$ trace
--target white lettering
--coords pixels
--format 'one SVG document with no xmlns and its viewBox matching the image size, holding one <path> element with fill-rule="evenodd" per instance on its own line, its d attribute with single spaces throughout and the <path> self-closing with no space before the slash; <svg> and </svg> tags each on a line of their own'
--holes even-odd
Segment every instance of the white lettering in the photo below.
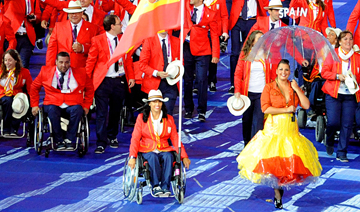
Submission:
<svg viewBox="0 0 360 212">
<path fill-rule="evenodd" d="M 308 17 L 307 16 L 308 9 L 306 8 L 307 9 L 301 8 L 300 16 Z"/>
</svg>

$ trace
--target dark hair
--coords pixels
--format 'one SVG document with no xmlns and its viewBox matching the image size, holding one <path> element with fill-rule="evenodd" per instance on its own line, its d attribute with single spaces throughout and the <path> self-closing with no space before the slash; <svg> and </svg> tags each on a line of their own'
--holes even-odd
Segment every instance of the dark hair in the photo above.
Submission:
<svg viewBox="0 0 360 212">
<path fill-rule="evenodd" d="M 277 68 L 281 65 L 279 64 L 287 64 L 290 68 L 290 64 L 289 60 L 285 59 L 280 59 L 282 60 L 278 63 Z"/>
<path fill-rule="evenodd" d="M 339 48 L 341 39 L 343 38 L 348 34 L 350 34 L 353 38 L 353 34 L 352 32 L 348 30 L 345 30 L 341 32 L 337 38 L 337 42 L 336 43 L 335 48 Z"/>
<path fill-rule="evenodd" d="M 89 15 L 88 17 L 87 12 L 86 14 L 84 11 L 83 16 L 85 16 L 85 18 L 82 18 L 86 21 L 89 21 Z"/>
<path fill-rule="evenodd" d="M 242 47 L 242 51 L 244 52 L 245 59 L 247 57 L 250 52 L 250 51 L 252 47 L 257 34 L 263 34 L 263 32 L 259 30 L 256 30 L 252 32 L 249 36 L 243 48 Z"/>
<path fill-rule="evenodd" d="M 325 3 L 321 0 L 316 0 L 316 4 L 317 4 L 323 9 L 321 10 L 325 10 Z M 310 1 L 308 0 L 307 1 L 308 6 L 310 3 Z"/>
<path fill-rule="evenodd" d="M 103 25 L 105 31 L 110 31 L 111 29 L 111 25 L 116 25 L 116 19 L 119 19 L 119 17 L 115 15 L 108 15 L 104 18 Z"/>
<path fill-rule="evenodd" d="M 59 57 L 69 57 L 70 59 L 70 56 L 68 52 L 59 52 L 56 57 L 56 59 L 57 61 Z"/>
<path fill-rule="evenodd" d="M 145 124 L 147 122 L 150 115 L 150 111 L 151 109 L 149 103 L 147 103 L 142 112 L 143 114 L 143 120 Z M 161 111 L 162 109 L 163 114 L 162 118 L 166 118 L 167 120 L 167 109 L 165 104 L 163 102 L 162 106 Z"/>
<path fill-rule="evenodd" d="M 4 79 L 7 75 L 9 72 L 6 67 L 5 64 L 5 55 L 8 54 L 16 61 L 15 68 L 15 75 L 16 79 L 17 79 L 20 72 L 23 67 L 20 55 L 19 54 L 16 50 L 12 49 L 9 49 L 3 54 L 1 68 L 2 72 L 0 76 L 0 79 Z"/>
</svg>

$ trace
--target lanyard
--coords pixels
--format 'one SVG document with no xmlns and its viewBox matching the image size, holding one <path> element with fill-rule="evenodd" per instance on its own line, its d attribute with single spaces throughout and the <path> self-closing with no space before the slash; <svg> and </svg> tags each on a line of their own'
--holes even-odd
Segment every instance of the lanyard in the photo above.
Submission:
<svg viewBox="0 0 360 212">
<path fill-rule="evenodd" d="M 70 89 L 69 85 L 71 74 L 71 68 L 69 68 L 69 72 L 68 77 L 67 85 L 68 91 Z M 63 89 L 63 88 L 60 84 L 58 71 L 56 71 L 56 75 L 57 81 L 59 88 L 61 88 L 62 91 Z"/>
<path fill-rule="evenodd" d="M 26 12 L 27 14 L 25 15 L 29 15 L 31 11 L 31 7 L 30 0 L 26 0 Z"/>
<path fill-rule="evenodd" d="M 107 36 L 107 41 L 110 48 L 110 52 L 112 56 L 114 51 L 115 50 L 113 50 L 111 42 L 109 38 Z"/>
</svg>

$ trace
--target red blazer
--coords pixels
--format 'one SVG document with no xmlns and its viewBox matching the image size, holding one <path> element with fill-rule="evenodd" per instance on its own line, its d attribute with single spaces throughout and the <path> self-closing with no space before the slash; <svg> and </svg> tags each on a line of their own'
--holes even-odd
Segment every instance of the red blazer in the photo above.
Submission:
<svg viewBox="0 0 360 212">
<path fill-rule="evenodd" d="M 11 20 L 11 25 L 13 29 L 13 32 L 16 33 L 20 27 L 23 22 L 25 22 L 25 26 L 29 39 L 33 46 L 34 44 L 35 46 L 36 37 L 35 30 L 32 23 L 28 21 L 25 15 L 26 7 L 26 3 L 25 1 L 17 0 L 6 0 L 4 5 L 5 11 L 4 15 Z M 31 10 L 29 14 L 30 14 L 34 13 L 36 17 L 36 22 L 39 23 L 41 19 L 40 1 L 38 0 L 30 0 L 31 2 Z M 35 9 L 34 7 L 34 3 L 36 7 Z"/>
<path fill-rule="evenodd" d="M 237 21 L 238 20 L 244 4 L 244 0 L 233 0 L 232 3 L 229 20 L 229 30 L 231 30 L 235 25 Z M 264 8 L 264 7 L 268 6 L 269 2 L 268 0 L 257 0 L 258 5 L 257 10 L 257 17 L 262 16 L 267 16 L 266 11 Z"/>
<path fill-rule="evenodd" d="M 2 61 L 4 50 L 3 48 L 5 39 L 9 41 L 9 44 L 8 49 L 16 49 L 17 42 L 15 36 L 15 35 L 11 26 L 11 24 L 10 20 L 3 15 L 1 11 L 0 10 L 0 63 L 1 65 Z M 0 9 L 1 10 L 1 7 Z"/>
<path fill-rule="evenodd" d="M 290 11 L 292 7 L 296 11 L 297 8 L 302 8 L 307 9 L 307 15 L 305 16 L 300 16 L 300 21 L 299 26 L 303 26 L 308 27 L 323 33 L 324 34 L 326 34 L 325 30 L 328 26 L 328 21 L 327 23 L 328 15 L 328 7 L 329 6 L 325 5 L 325 10 L 324 10 L 320 7 L 319 6 L 319 11 L 317 16 L 315 20 L 314 21 L 314 16 L 313 12 L 307 2 L 307 0 L 292 0 L 289 6 Z"/>
<path fill-rule="evenodd" d="M 162 47 L 159 41 L 158 35 L 149 38 L 144 41 L 140 57 L 140 70 L 145 73 L 142 83 L 141 90 L 146 93 L 153 89 L 157 90 L 160 84 L 161 78 L 159 77 L 154 77 L 153 74 L 154 70 L 163 71 L 164 65 L 164 60 L 162 51 Z M 176 59 L 180 60 L 180 42 L 179 38 L 172 36 L 168 35 L 170 39 L 171 53 L 172 61 Z"/>
<path fill-rule="evenodd" d="M 94 90 L 96 90 L 101 83 L 105 77 L 108 70 L 107 65 L 108 60 L 109 62 L 110 56 L 110 52 L 106 33 L 104 33 L 99 35 L 92 38 L 91 42 L 91 46 L 86 63 L 86 70 L 88 77 L 93 79 Z M 130 79 L 135 79 L 134 72 L 132 66 L 132 57 L 123 56 L 122 58 L 124 62 L 125 75 L 128 81 Z M 118 35 L 119 40 L 121 37 L 121 35 Z"/>
<path fill-rule="evenodd" d="M 94 6 L 98 9 L 105 11 L 106 13 L 109 12 L 114 9 L 114 1 L 112 0 L 96 0 Z"/>
<path fill-rule="evenodd" d="M 30 91 L 30 99 L 31 107 L 39 106 L 39 93 L 43 85 L 45 92 L 44 105 L 54 105 L 59 106 L 65 103 L 68 105 L 80 105 L 84 108 L 90 108 L 90 106 L 93 102 L 94 91 L 91 79 L 87 77 L 86 73 L 85 68 L 76 68 L 72 67 L 72 73 L 77 82 L 78 86 L 75 90 L 70 93 L 63 93 L 58 89 L 52 86 L 53 77 L 56 70 L 56 66 L 43 66 L 39 74 L 36 78 L 32 84 Z"/>
<path fill-rule="evenodd" d="M 197 56 L 211 55 L 214 57 L 220 58 L 220 48 L 218 32 L 218 26 L 216 18 L 216 12 L 211 10 L 204 5 L 204 10 L 203 15 L 201 21 L 197 24 L 193 24 L 191 21 L 191 12 L 194 7 L 189 4 L 189 0 L 185 2 L 187 8 L 186 9 L 186 14 L 187 22 L 189 26 L 184 29 L 184 39 L 190 30 L 190 50 L 192 55 Z M 210 41 L 208 37 L 208 32 L 210 28 L 210 33 L 212 44 L 212 49 L 210 46 Z"/>
<path fill-rule="evenodd" d="M 28 93 L 31 89 L 31 86 L 33 81 L 30 73 L 28 69 L 24 68 L 22 68 L 17 79 L 16 83 L 13 88 L 13 96 L 21 92 L 23 92 L 23 87 L 26 86 Z M 6 95 L 5 94 L 4 91 L 4 87 L 0 85 L 0 98 L 1 98 Z M 2 70 L 0 70 L 0 75 L 2 74 Z"/>
<path fill-rule="evenodd" d="M 252 62 L 243 60 L 244 56 L 244 52 L 242 50 L 235 70 L 234 78 L 235 92 L 235 93 L 239 92 L 243 95 L 248 95 L 249 84 L 251 71 L 251 63 Z M 267 62 L 265 62 L 265 82 L 266 84 L 272 82 L 276 77 L 276 66 L 271 64 Z"/>
<path fill-rule="evenodd" d="M 352 12 L 349 18 L 346 28 L 354 34 L 354 44 L 356 44 L 360 46 L 360 28 L 358 27 L 355 32 L 355 28 L 357 24 L 360 19 L 360 2 L 359 0 Z"/>
<path fill-rule="evenodd" d="M 327 6 L 328 10 L 327 17 L 328 15 L 328 19 L 330 23 L 330 25 L 334 28 L 336 28 L 336 23 L 334 11 L 333 6 L 333 0 L 324 0 L 324 1 Z"/>
<path fill-rule="evenodd" d="M 98 27 L 88 22 L 83 20 L 82 25 L 77 37 L 78 42 L 83 45 L 84 49 L 83 53 L 75 53 L 72 48 L 73 43 L 72 32 L 71 24 L 69 20 L 64 22 L 57 22 L 53 31 L 51 35 L 46 56 L 46 65 L 51 66 L 55 65 L 56 56 L 58 52 L 64 51 L 70 54 L 71 67 L 85 67 L 86 63 L 87 56 L 91 45 L 91 39 L 98 34 Z"/>
<path fill-rule="evenodd" d="M 327 94 L 335 98 L 339 97 L 338 96 L 338 92 L 340 85 L 340 80 L 336 80 L 336 74 L 342 74 L 342 64 L 340 63 L 334 63 L 330 65 L 325 65 L 322 67 L 321 76 L 322 78 L 326 79 L 326 80 L 322 88 L 322 91 Z M 354 53 L 350 59 L 351 61 L 351 69 L 353 74 L 356 78 L 358 84 L 360 84 L 360 54 Z M 359 91 L 355 93 L 357 103 L 358 102 L 360 101 L 360 93 Z M 339 49 L 337 47 L 335 50 L 338 55 L 338 53 Z M 341 57 L 340 60 L 341 62 Z"/>
<path fill-rule="evenodd" d="M 145 124 L 143 120 L 143 115 L 142 113 L 138 115 L 132 135 L 130 147 L 130 152 L 129 156 L 137 157 L 138 152 L 145 153 L 153 151 L 156 147 L 159 151 L 164 152 L 174 151 L 178 152 L 178 135 L 175 123 L 173 117 L 170 115 L 166 115 L 169 117 L 166 119 L 162 119 L 163 123 L 163 130 L 160 136 L 160 140 L 159 144 L 155 139 L 154 129 L 151 123 L 151 115 Z M 189 158 L 182 143 L 181 146 L 181 158 Z M 169 146 L 168 138 L 172 141 L 173 146 Z"/>
<path fill-rule="evenodd" d="M 209 7 L 209 9 L 210 9 L 217 12 L 216 16 L 216 20 L 218 24 L 218 33 L 220 37 L 223 33 L 228 33 L 228 18 L 229 20 L 228 11 L 226 5 L 226 1 L 224 0 L 214 0 Z M 221 26 L 220 24 L 221 22 Z"/>
<path fill-rule="evenodd" d="M 128 0 L 115 0 L 118 5 L 119 5 L 130 14 L 132 15 L 134 12 L 137 6 L 136 6 Z M 117 14 L 116 11 L 118 10 L 115 10 L 115 14 L 120 16 L 121 21 L 124 17 L 124 14 Z"/>
</svg>

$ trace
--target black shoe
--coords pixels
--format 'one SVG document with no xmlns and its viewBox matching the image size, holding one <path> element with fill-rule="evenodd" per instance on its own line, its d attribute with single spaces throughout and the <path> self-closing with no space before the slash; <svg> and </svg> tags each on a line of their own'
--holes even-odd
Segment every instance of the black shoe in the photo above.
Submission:
<svg viewBox="0 0 360 212">
<path fill-rule="evenodd" d="M 327 154 L 331 156 L 332 155 L 334 151 L 334 147 L 332 146 L 326 146 L 326 150 Z"/>
<path fill-rule="evenodd" d="M 185 119 L 192 119 L 192 112 L 186 112 L 185 115 Z"/>
<path fill-rule="evenodd" d="M 210 85 L 209 89 L 210 91 L 211 92 L 215 92 L 217 90 L 216 87 L 215 83 L 211 82 Z"/>
<path fill-rule="evenodd" d="M 42 39 L 38 39 L 35 44 L 36 48 L 40 50 L 43 49 L 43 43 Z"/>
<path fill-rule="evenodd" d="M 193 93 L 198 94 L 198 90 L 199 89 L 195 88 L 193 89 Z"/>
<path fill-rule="evenodd" d="M 274 197 L 274 202 L 275 208 L 282 209 L 283 208 L 282 199 L 278 200 Z"/>
<path fill-rule="evenodd" d="M 104 149 L 105 150 L 103 146 L 99 146 L 95 149 L 95 153 L 97 154 L 101 154 L 104 153 Z"/>
<path fill-rule="evenodd" d="M 113 139 L 108 139 L 110 143 L 110 147 L 113 148 L 118 148 L 119 146 L 119 144 L 117 138 Z"/>
<path fill-rule="evenodd" d="M 335 160 L 339 160 L 341 162 L 349 162 L 348 158 L 345 156 L 340 156 L 335 158 L 337 159 Z"/>
<path fill-rule="evenodd" d="M 65 150 L 66 148 L 66 146 L 64 142 L 59 142 L 59 144 L 58 142 L 56 146 L 58 151 Z"/>
<path fill-rule="evenodd" d="M 233 94 L 234 94 L 234 86 L 231 86 L 228 91 L 228 93 Z"/>
<path fill-rule="evenodd" d="M 205 122 L 206 121 L 205 114 L 201 113 L 199 113 L 198 118 L 201 122 Z"/>
</svg>

